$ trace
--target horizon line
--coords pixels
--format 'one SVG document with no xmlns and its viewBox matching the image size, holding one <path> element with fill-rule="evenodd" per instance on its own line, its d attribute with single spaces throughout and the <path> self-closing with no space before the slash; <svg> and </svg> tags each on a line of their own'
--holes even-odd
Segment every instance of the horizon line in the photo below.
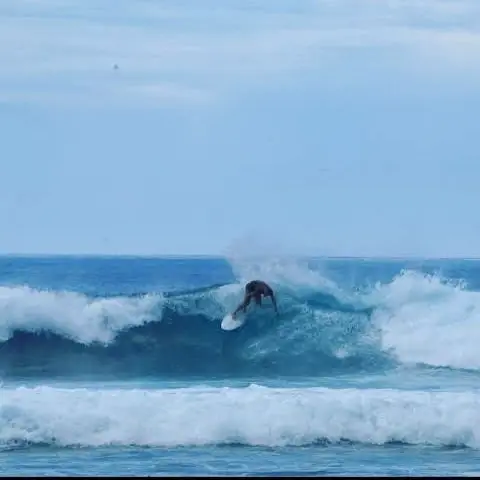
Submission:
<svg viewBox="0 0 480 480">
<path fill-rule="evenodd" d="M 219 259 L 226 260 L 230 257 L 220 254 L 184 254 L 180 253 L 170 254 L 164 254 L 144 253 L 140 254 L 130 253 L 52 253 L 0 252 L 0 258 L 10 257 L 17 258 L 41 258 L 75 257 L 92 258 L 123 258 L 156 259 Z M 389 255 L 353 255 L 301 254 L 258 255 L 240 255 L 241 258 L 281 257 L 313 259 L 364 260 L 480 260 L 480 256 L 425 256 L 419 255 L 415 256 Z"/>
</svg>

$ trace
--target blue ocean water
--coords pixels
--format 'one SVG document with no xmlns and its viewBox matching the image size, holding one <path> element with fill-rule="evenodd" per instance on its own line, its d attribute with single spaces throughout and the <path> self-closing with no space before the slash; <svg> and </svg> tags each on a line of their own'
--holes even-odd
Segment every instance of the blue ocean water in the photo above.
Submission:
<svg viewBox="0 0 480 480">
<path fill-rule="evenodd" d="M 478 475 L 480 468 L 480 263 L 474 260 L 262 259 L 83 257 L 0 257 L 0 474 L 9 475 Z M 221 331 L 220 319 L 241 301 L 244 283 L 256 277 L 269 282 L 276 291 L 281 315 L 276 319 L 267 300 L 261 308 L 250 308 L 245 326 L 235 332 Z"/>
</svg>

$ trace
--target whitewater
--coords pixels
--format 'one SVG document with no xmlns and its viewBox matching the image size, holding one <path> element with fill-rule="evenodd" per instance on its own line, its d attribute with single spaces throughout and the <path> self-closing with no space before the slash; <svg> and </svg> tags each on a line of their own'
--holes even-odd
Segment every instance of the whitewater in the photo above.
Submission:
<svg viewBox="0 0 480 480">
<path fill-rule="evenodd" d="M 476 475 L 480 454 L 480 263 L 474 260 L 443 260 L 252 258 L 0 257 L 0 453 L 3 474 L 196 475 L 425 475 L 448 474 Z M 221 331 L 220 320 L 240 303 L 246 281 L 257 278 L 267 281 L 276 292 L 281 316 L 276 318 L 269 302 L 248 311 L 246 324 L 236 332 Z"/>
</svg>

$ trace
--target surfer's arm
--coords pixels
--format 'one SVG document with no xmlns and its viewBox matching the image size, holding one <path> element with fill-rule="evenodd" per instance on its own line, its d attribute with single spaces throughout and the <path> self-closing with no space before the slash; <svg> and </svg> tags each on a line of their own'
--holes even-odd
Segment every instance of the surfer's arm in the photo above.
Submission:
<svg viewBox="0 0 480 480">
<path fill-rule="evenodd" d="M 246 308 L 249 304 L 251 300 L 252 297 L 250 295 L 246 295 L 243 302 L 242 302 L 232 314 L 232 317 L 235 318 L 236 314 L 241 310 L 243 309 L 244 313 L 246 312 Z"/>
<path fill-rule="evenodd" d="M 275 311 L 278 317 L 278 315 L 279 315 L 276 301 L 274 293 L 272 292 L 270 295 L 271 300 Z"/>
</svg>

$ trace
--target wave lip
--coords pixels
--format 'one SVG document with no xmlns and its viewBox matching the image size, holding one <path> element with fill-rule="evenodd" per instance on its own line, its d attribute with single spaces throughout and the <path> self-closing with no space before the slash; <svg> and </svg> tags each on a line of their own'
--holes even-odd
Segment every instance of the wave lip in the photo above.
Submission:
<svg viewBox="0 0 480 480">
<path fill-rule="evenodd" d="M 62 292 L 38 290 L 25 286 L 19 287 L 0 287 L 0 342 L 5 342 L 13 336 L 15 331 L 32 332 L 51 332 L 83 344 L 89 344 L 96 342 L 107 344 L 113 341 L 118 333 L 126 328 L 142 325 L 159 318 L 155 313 L 157 308 L 163 302 L 163 297 L 157 294 L 134 297 L 90 298 L 82 294 L 71 292 Z"/>
<path fill-rule="evenodd" d="M 380 445 L 396 442 L 415 445 L 480 447 L 480 392 L 437 392 L 311 388 L 271 388 L 252 385 L 246 388 L 193 388 L 162 390 L 122 390 L 64 389 L 47 387 L 2 389 L 0 399 L 0 447 L 4 449 L 31 444 L 45 444 L 63 447 L 86 446 L 128 445 L 165 447 L 234 444 L 253 446 L 303 446 L 323 442 L 349 442 Z"/>
</svg>

